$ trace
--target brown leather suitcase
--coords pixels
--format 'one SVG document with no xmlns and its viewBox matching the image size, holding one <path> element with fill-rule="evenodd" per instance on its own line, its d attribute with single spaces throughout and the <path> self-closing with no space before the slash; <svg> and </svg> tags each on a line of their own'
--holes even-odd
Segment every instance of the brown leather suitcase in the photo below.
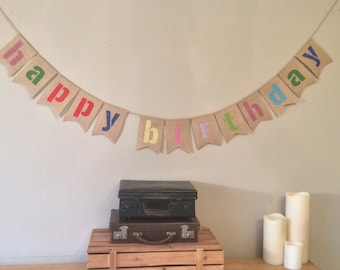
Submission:
<svg viewBox="0 0 340 270">
<path fill-rule="evenodd" d="M 155 244 L 162 244 L 172 242 L 198 242 L 198 231 L 200 227 L 199 220 L 195 217 L 191 218 L 169 219 L 162 220 L 160 219 L 119 219 L 119 211 L 116 209 L 112 209 L 109 227 L 111 234 L 111 243 L 132 243 Z"/>
<path fill-rule="evenodd" d="M 120 218 L 162 218 L 191 218 L 195 217 L 195 201 L 197 198 L 197 191 L 190 181 L 182 181 L 138 180 L 121 180 L 118 197 L 119 197 L 119 214 Z"/>
</svg>

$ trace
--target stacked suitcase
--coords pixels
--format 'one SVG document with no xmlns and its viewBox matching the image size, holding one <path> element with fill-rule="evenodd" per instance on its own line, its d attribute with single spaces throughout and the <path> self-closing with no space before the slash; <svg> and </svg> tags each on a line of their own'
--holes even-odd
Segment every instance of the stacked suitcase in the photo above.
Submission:
<svg viewBox="0 0 340 270">
<path fill-rule="evenodd" d="M 198 193 L 190 181 L 167 181 L 135 180 L 120 180 L 119 196 L 119 209 L 112 209 L 109 229 L 112 234 L 111 243 L 132 243 L 155 244 L 161 244 L 171 242 L 197 242 L 200 225 L 195 212 L 195 202 Z"/>
</svg>

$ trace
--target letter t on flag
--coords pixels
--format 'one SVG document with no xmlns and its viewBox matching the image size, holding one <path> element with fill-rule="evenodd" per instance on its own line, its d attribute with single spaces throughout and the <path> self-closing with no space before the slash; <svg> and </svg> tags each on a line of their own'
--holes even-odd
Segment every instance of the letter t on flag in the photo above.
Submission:
<svg viewBox="0 0 340 270">
<path fill-rule="evenodd" d="M 137 150 L 139 150 L 148 147 L 157 153 L 163 152 L 162 151 L 164 131 L 164 120 L 162 119 L 154 118 L 143 116 L 141 116 L 140 121 L 138 134 L 137 145 Z"/>
</svg>

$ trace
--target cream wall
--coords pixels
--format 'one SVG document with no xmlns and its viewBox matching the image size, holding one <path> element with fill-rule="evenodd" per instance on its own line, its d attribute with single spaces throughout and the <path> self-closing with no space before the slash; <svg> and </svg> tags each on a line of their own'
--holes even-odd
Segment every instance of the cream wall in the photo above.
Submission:
<svg viewBox="0 0 340 270">
<path fill-rule="evenodd" d="M 262 215 L 273 212 L 284 212 L 285 191 L 311 191 L 310 259 L 324 270 L 333 270 L 340 265 L 339 255 L 340 245 L 340 168 L 339 122 L 340 44 L 339 32 L 340 20 L 340 3 L 337 4 L 314 38 L 331 56 L 335 61 L 324 69 L 318 82 L 305 90 L 298 104 L 289 108 L 283 116 L 260 124 L 253 134 L 237 137 L 227 144 L 205 147 L 190 154 L 177 150 L 170 154 L 156 154 L 150 150 L 135 151 L 139 114 L 165 118 L 191 117 L 214 112 L 238 101 L 257 89 L 278 72 L 310 37 L 332 5 L 334 1 L 281 0 L 171 1 L 141 0 L 109 1 L 71 0 L 0 0 L 0 5 L 20 31 L 47 60 L 64 75 L 84 90 L 107 102 L 130 110 L 121 138 L 115 145 L 103 136 L 91 136 L 91 130 L 85 134 L 78 124 L 55 118 L 49 108 L 37 104 L 36 99 L 31 100 L 23 87 L 12 82 L 2 65 L 0 72 L 0 264 L 85 262 L 87 246 L 92 228 L 108 226 L 109 210 L 118 206 L 117 193 L 120 179 L 191 179 L 198 190 L 197 214 L 202 224 L 210 227 L 224 247 L 226 257 L 261 257 Z M 14 34 L 1 18 L 0 46 L 4 45 Z"/>
</svg>

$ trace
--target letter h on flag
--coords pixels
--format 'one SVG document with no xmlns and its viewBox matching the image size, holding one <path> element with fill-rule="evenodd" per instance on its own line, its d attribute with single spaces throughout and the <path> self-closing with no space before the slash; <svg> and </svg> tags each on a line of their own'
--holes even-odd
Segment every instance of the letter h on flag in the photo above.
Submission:
<svg viewBox="0 0 340 270">
<path fill-rule="evenodd" d="M 26 40 L 22 35 L 18 34 L 15 38 L 10 41 L 5 47 L 0 50 L 0 61 L 6 68 L 9 76 L 12 76 L 18 71 L 31 59 L 38 53 Z"/>
</svg>

